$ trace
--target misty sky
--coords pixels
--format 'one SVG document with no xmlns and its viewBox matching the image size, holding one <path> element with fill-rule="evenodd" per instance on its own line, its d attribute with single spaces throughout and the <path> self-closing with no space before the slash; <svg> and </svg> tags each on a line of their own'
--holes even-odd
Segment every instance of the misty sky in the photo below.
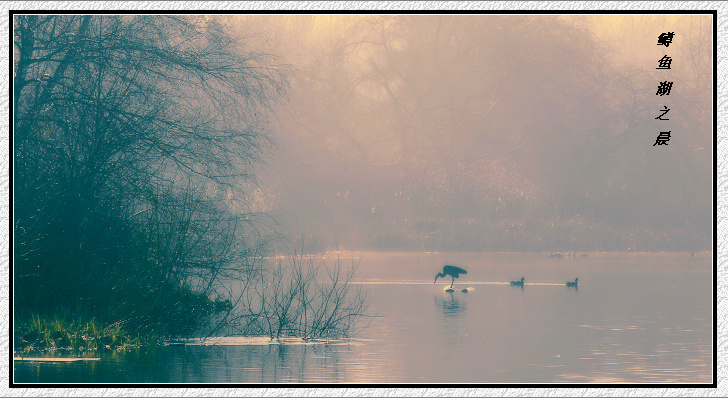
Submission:
<svg viewBox="0 0 728 398">
<path fill-rule="evenodd" d="M 233 17 L 231 22 L 255 50 L 269 52 L 293 70 L 290 97 L 278 104 L 270 120 L 277 147 L 261 173 L 263 183 L 255 193 L 254 210 L 272 212 L 287 239 L 300 242 L 302 236 L 311 249 L 475 251 L 706 250 L 712 246 L 712 29 L 710 15 L 643 16 L 617 15 L 264 15 Z M 668 145 L 652 146 L 662 131 L 672 131 Z M 669 95 L 656 95 L 660 81 L 674 82 Z M 669 47 L 657 44 L 660 33 L 675 32 Z M 672 58 L 670 70 L 655 69 L 664 55 Z M 666 107 L 671 110 L 661 120 L 656 119 Z"/>
</svg>

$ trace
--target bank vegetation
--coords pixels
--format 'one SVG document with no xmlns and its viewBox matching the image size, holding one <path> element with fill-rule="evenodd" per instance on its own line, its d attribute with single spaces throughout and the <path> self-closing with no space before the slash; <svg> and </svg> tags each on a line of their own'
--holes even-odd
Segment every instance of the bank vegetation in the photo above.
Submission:
<svg viewBox="0 0 728 398">
<path fill-rule="evenodd" d="M 272 104 L 286 98 L 291 70 L 274 56 L 249 47 L 239 37 L 230 35 L 227 20 L 205 16 L 161 15 L 13 15 L 13 251 L 12 288 L 16 350 L 64 346 L 94 348 L 153 341 L 211 331 L 210 322 L 230 326 L 225 314 L 239 313 L 248 320 L 253 312 L 271 317 L 264 328 L 250 326 L 244 332 L 313 336 L 311 329 L 338 330 L 347 319 L 341 306 L 328 307 L 346 296 L 351 274 L 329 274 L 334 287 L 326 293 L 314 293 L 319 285 L 307 286 L 318 268 L 268 269 L 262 262 L 274 222 L 269 216 L 255 212 L 251 204 L 258 169 L 274 146 L 267 123 Z M 294 304 L 285 301 L 303 294 L 306 307 L 302 330 L 289 327 Z M 225 286 L 243 286 L 244 298 L 228 296 Z M 348 315 L 355 315 L 361 308 L 356 306 Z M 264 301 L 258 305 L 254 300 L 256 294 Z"/>
</svg>

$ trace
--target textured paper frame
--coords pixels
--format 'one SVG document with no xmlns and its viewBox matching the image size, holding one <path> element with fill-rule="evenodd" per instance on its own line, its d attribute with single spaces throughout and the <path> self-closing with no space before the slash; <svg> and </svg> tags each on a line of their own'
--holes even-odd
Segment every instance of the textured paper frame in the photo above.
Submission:
<svg viewBox="0 0 728 398">
<path fill-rule="evenodd" d="M 350 9 L 366 11 L 371 10 L 461 10 L 465 12 L 475 12 L 489 10 L 593 10 L 600 13 L 612 10 L 653 10 L 657 13 L 672 10 L 717 10 L 717 111 L 717 146 L 713 148 L 716 160 L 714 180 L 717 188 L 717 200 L 714 229 L 716 234 L 717 280 L 716 294 L 718 365 L 716 371 L 718 389 L 694 388 L 539 388 L 522 386 L 517 388 L 456 388 L 399 386 L 395 387 L 348 388 L 291 388 L 286 386 L 257 388 L 74 388 L 9 388 L 10 363 L 9 352 L 9 284 L 0 284 L 0 296 L 7 305 L 2 308 L 0 349 L 3 353 L 2 376 L 1 396 L 141 396 L 145 397 L 168 396 L 372 396 L 431 396 L 435 397 L 454 396 L 470 397 L 483 396 L 678 396 L 728 396 L 724 380 L 726 364 L 720 359 L 725 349 L 726 339 L 725 309 L 728 296 L 726 288 L 726 232 L 724 226 L 728 212 L 726 201 L 728 194 L 725 189 L 728 173 L 726 150 L 728 102 L 725 77 L 728 73 L 726 66 L 728 55 L 725 41 L 728 27 L 725 19 L 728 3 L 716 1 L 614 1 L 607 2 L 533 1 L 416 1 L 202 1 L 12 1 L 1 3 L 5 16 L 1 19 L 4 76 L 11 76 L 9 53 L 10 10 L 76 10 L 80 12 L 96 10 L 116 10 L 122 12 L 129 10 L 182 10 L 232 13 L 242 10 L 273 10 L 328 11 Z M 4 281 L 10 282 L 9 275 L 11 245 L 9 228 L 11 224 L 9 195 L 11 190 L 10 159 L 10 155 L 0 158 L 0 184 L 2 188 L 2 217 L 4 222 L 0 223 L 0 243 L 3 266 L 0 272 Z M 0 86 L 4 98 L 2 112 L 9 121 L 9 79 L 1 79 Z M 0 138 L 11 151 L 9 123 L 0 126 Z"/>
</svg>

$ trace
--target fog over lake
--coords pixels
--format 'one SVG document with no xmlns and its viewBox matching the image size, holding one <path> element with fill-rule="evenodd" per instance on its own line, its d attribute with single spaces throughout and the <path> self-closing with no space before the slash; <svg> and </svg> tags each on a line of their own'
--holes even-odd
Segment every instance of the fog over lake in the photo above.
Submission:
<svg viewBox="0 0 728 398">
<path fill-rule="evenodd" d="M 591 15 L 272 15 L 235 18 L 240 32 L 260 32 L 260 44 L 300 72 L 294 79 L 291 100 L 278 109 L 272 123 L 279 146 L 262 176 L 265 184 L 255 196 L 260 209 L 273 212 L 292 241 L 304 240 L 310 250 L 333 249 L 403 251 L 690 251 L 711 249 L 712 171 L 711 23 L 709 16 Z M 660 131 L 673 131 L 668 145 L 653 146 Z M 670 95 L 655 95 L 662 81 L 674 81 Z M 676 32 L 669 47 L 656 43 L 663 32 Z M 656 69 L 665 54 L 673 59 L 669 70 Z"/>
</svg>

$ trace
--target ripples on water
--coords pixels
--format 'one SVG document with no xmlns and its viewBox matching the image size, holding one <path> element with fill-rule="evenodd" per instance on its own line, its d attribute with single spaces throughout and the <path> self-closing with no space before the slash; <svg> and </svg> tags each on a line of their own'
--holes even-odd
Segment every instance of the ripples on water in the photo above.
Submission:
<svg viewBox="0 0 728 398">
<path fill-rule="evenodd" d="M 100 361 L 64 363 L 14 363 L 15 382 L 88 383 L 438 383 L 712 383 L 713 315 L 712 261 L 709 255 L 693 257 L 686 254 L 609 254 L 556 260 L 540 254 L 361 254 L 361 278 L 371 299 L 370 312 L 377 314 L 357 338 L 348 340 L 305 342 L 290 340 L 279 343 L 265 338 L 227 338 L 191 341 L 187 344 L 105 354 Z M 433 286 L 432 279 L 445 263 L 464 267 L 470 272 L 455 281 L 455 293 L 444 293 L 445 281 Z M 579 289 L 567 288 L 564 282 L 579 277 Z M 508 285 L 523 276 L 527 284 L 522 288 Z M 466 287 L 473 288 L 466 294 L 459 290 Z"/>
</svg>

